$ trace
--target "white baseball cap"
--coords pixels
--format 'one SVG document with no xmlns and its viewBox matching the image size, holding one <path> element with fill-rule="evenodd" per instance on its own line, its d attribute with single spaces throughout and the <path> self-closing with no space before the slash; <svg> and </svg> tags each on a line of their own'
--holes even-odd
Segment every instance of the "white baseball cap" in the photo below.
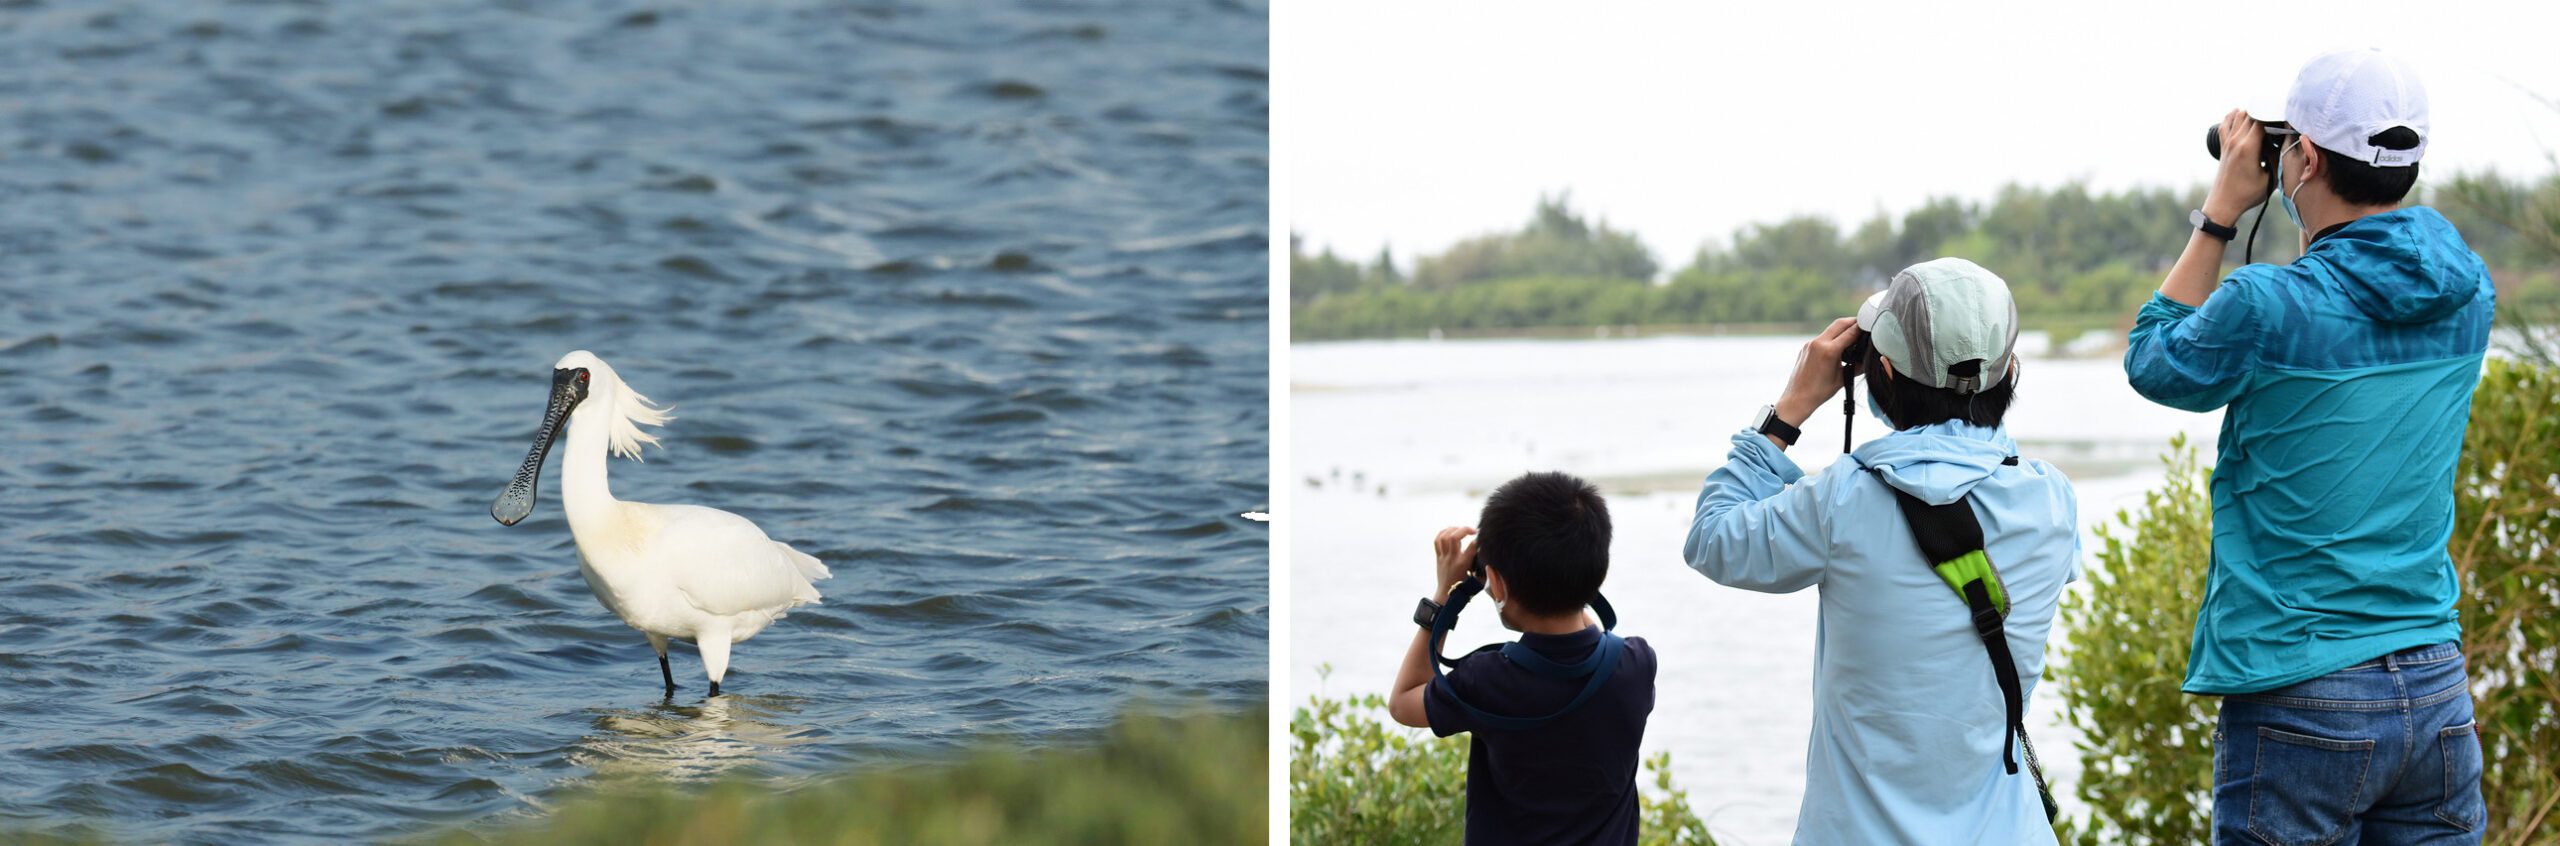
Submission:
<svg viewBox="0 0 2560 846">
<path fill-rule="evenodd" d="M 1949 257 L 1913 265 L 1897 274 L 1886 288 L 1870 297 L 1857 312 L 1856 325 L 1867 332 L 1877 352 L 1894 364 L 1896 372 L 1927 385 L 1969 395 L 1998 385 L 2007 378 L 2016 343 L 2018 315 L 2006 281 L 1969 260 Z"/>
<path fill-rule="evenodd" d="M 2286 99 L 2282 119 L 2323 150 L 2340 154 L 2352 160 L 2384 168 L 2417 165 L 2425 149 L 2430 122 L 2426 93 L 2412 67 L 2395 56 L 2370 48 L 2334 51 L 2311 59 L 2300 71 Z M 2400 126 L 2417 133 L 2418 146 L 2404 151 L 2376 146 L 2373 137 Z"/>
</svg>

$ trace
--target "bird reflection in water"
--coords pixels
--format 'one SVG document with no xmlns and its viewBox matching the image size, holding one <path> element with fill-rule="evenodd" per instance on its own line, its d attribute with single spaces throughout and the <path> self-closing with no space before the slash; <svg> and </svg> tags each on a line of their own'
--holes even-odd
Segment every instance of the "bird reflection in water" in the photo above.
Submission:
<svg viewBox="0 0 2560 846">
<path fill-rule="evenodd" d="M 714 778 L 737 766 L 757 761 L 776 750 L 825 741 L 833 735 L 829 730 L 797 720 L 803 698 L 786 695 L 744 695 L 730 694 L 691 704 L 664 701 L 639 709 L 594 709 L 592 723 L 597 731 L 578 740 L 570 762 L 589 769 L 597 782 L 627 778 L 698 780 Z"/>
</svg>

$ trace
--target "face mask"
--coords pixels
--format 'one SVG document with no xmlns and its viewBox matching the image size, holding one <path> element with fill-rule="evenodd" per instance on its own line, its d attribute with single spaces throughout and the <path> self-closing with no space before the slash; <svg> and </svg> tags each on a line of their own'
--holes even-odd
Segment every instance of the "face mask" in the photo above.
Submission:
<svg viewBox="0 0 2560 846">
<path fill-rule="evenodd" d="M 2284 150 L 2280 150 L 2278 169 L 2278 188 L 2277 192 L 2283 208 L 2299 231 L 2303 229 L 2302 219 L 2293 198 L 2283 190 L 2281 183 L 2284 177 L 2284 152 L 2288 152 L 2292 145 L 2288 144 Z M 2308 180 L 2307 176 L 2301 183 L 2296 185 L 2294 191 L 2298 193 Z M 2307 233 L 2302 240 L 2307 250 Z"/>
<path fill-rule="evenodd" d="M 1866 402 L 1869 412 L 1878 420 L 1884 423 L 1888 429 L 1898 430 L 1899 428 L 1885 413 L 1878 402 L 1874 391 L 1870 390 L 1866 397 Z"/>
</svg>

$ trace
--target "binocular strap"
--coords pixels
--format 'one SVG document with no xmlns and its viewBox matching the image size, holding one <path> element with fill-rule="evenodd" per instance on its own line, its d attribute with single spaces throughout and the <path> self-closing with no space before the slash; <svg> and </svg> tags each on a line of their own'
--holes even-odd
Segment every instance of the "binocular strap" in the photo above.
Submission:
<svg viewBox="0 0 2560 846">
<path fill-rule="evenodd" d="M 1471 577 L 1455 587 L 1433 621 L 1429 645 L 1435 690 L 1478 722 L 1491 729 L 1515 731 L 1535 728 L 1567 715 L 1585 705 L 1603 689 L 1617 667 L 1625 640 L 1612 632 L 1617 622 L 1614 610 L 1603 597 L 1595 595 L 1591 607 L 1604 624 L 1599 643 L 1588 657 L 1571 665 L 1554 661 L 1515 641 L 1499 646 L 1502 657 L 1537 676 L 1560 680 L 1587 679 L 1575 697 L 1557 711 L 1543 716 L 1525 717 L 1496 714 L 1477 707 L 1459 696 L 1441 666 L 1455 667 L 1457 662 L 1440 656 L 1446 635 L 1455 626 L 1460 610 L 1485 586 L 1481 578 Z"/>
</svg>

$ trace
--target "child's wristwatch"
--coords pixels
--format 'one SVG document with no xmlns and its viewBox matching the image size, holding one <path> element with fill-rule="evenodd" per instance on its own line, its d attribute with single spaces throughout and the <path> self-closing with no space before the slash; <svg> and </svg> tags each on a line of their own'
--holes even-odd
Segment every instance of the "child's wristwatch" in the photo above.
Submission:
<svg viewBox="0 0 2560 846">
<path fill-rule="evenodd" d="M 1414 622 L 1419 626 L 1427 629 L 1432 627 L 1442 606 L 1426 597 L 1420 600 L 1414 616 Z"/>
</svg>

